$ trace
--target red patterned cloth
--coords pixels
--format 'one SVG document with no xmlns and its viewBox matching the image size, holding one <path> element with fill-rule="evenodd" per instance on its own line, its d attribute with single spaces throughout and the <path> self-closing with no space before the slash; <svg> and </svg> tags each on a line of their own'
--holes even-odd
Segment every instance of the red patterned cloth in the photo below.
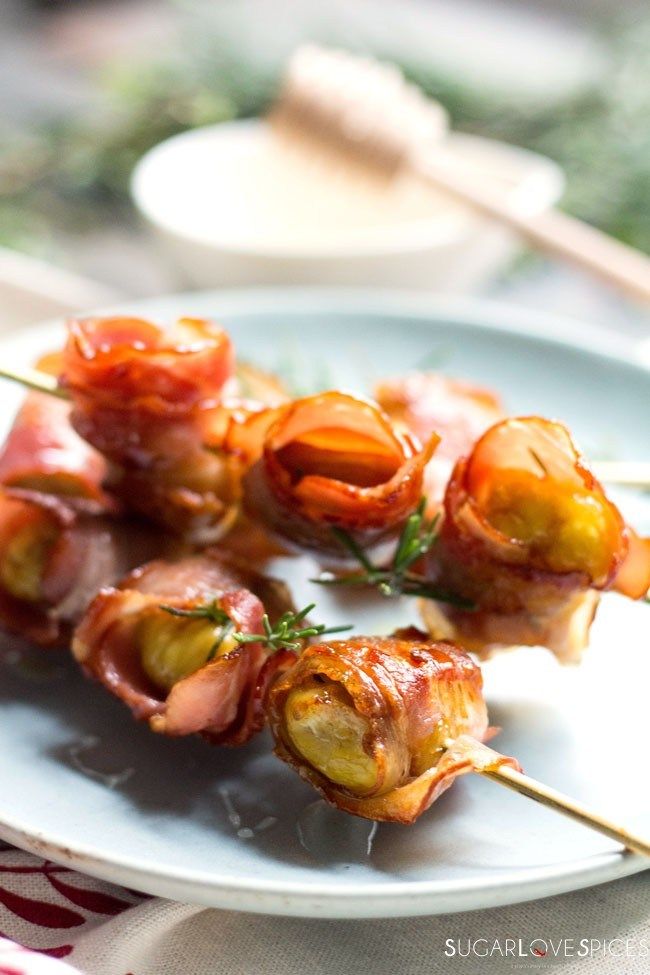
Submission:
<svg viewBox="0 0 650 975">
<path fill-rule="evenodd" d="M 650 935 L 650 871 L 598 887 L 536 901 L 483 911 L 428 917 L 338 921 L 297 917 L 257 916 L 145 897 L 95 880 L 0 844 L 0 929 L 14 941 L 0 939 L 0 975 L 306 975 L 347 975 L 351 972 L 372 971 L 374 975 L 457 975 L 472 972 L 482 975 L 509 975 L 518 965 L 497 954 L 489 958 L 446 957 L 448 938 L 463 945 L 478 938 L 547 938 L 558 944 L 564 939 L 591 938 L 592 956 L 537 960 L 547 972 L 560 968 L 565 975 L 648 975 Z"/>
<path fill-rule="evenodd" d="M 61 975 L 75 971 L 68 965 L 55 964 L 54 960 L 67 958 L 72 954 L 80 934 L 143 901 L 144 896 L 77 873 L 65 867 L 18 850 L 0 840 L 0 975 Z"/>
</svg>

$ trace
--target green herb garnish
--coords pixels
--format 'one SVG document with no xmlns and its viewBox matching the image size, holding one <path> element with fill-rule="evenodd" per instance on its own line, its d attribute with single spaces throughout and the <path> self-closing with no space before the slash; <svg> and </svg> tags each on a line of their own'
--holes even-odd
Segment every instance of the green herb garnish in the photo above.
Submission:
<svg viewBox="0 0 650 975">
<path fill-rule="evenodd" d="M 369 586 L 377 588 L 380 593 L 386 597 L 405 596 L 423 597 L 449 603 L 467 609 L 472 609 L 474 604 L 463 597 L 440 588 L 413 571 L 411 567 L 432 548 L 436 540 L 438 516 L 430 520 L 425 517 L 426 498 L 422 498 L 415 512 L 407 519 L 398 542 L 391 564 L 386 568 L 372 563 L 366 553 L 349 533 L 339 528 L 332 528 L 333 534 L 362 567 L 363 571 L 341 576 L 322 576 L 311 581 L 322 585 L 339 586 Z"/>
<path fill-rule="evenodd" d="M 264 634 L 247 634 L 235 633 L 234 638 L 240 644 L 261 642 L 273 651 L 284 649 L 296 650 L 300 649 L 302 641 L 311 637 L 338 633 L 351 630 L 352 625 L 346 625 L 334 627 L 326 627 L 323 623 L 304 627 L 299 626 L 310 612 L 314 609 L 316 604 L 312 603 L 297 613 L 285 612 L 273 626 L 266 613 L 263 618 Z"/>
<path fill-rule="evenodd" d="M 299 626 L 316 606 L 313 602 L 297 613 L 289 611 L 284 613 L 273 626 L 266 613 L 263 618 L 264 633 L 256 634 L 233 633 L 234 624 L 226 612 L 217 605 L 216 598 L 210 602 L 186 609 L 181 609 L 167 605 L 160 605 L 161 609 L 173 616 L 194 619 L 205 619 L 218 625 L 220 629 L 208 660 L 212 659 L 227 636 L 232 634 L 235 641 L 240 645 L 259 642 L 273 651 L 284 649 L 296 650 L 300 648 L 302 641 L 311 637 L 343 632 L 352 629 L 351 625 L 328 627 L 324 624 Z"/>
</svg>

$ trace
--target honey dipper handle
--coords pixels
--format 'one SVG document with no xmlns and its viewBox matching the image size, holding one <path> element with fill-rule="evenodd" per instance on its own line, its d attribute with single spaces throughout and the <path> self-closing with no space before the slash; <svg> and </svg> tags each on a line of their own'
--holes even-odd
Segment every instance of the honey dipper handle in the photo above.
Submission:
<svg viewBox="0 0 650 975">
<path fill-rule="evenodd" d="M 422 179 L 450 193 L 458 199 L 509 226 L 532 244 L 553 256 L 568 260 L 585 270 L 594 274 L 637 300 L 650 304 L 650 257 L 630 247 L 587 224 L 558 210 L 552 209 L 539 214 L 528 216 L 514 212 L 507 199 L 487 190 L 475 179 L 454 171 L 449 164 L 437 162 L 433 152 L 414 159 L 413 166 Z"/>
</svg>

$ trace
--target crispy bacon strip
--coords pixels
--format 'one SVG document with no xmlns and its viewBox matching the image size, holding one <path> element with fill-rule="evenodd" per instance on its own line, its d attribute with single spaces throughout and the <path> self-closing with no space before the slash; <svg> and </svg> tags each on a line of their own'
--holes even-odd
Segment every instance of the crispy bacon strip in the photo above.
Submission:
<svg viewBox="0 0 650 975">
<path fill-rule="evenodd" d="M 101 488 L 106 475 L 107 465 L 102 456 L 80 437 L 70 425 L 70 404 L 41 393 L 30 393 L 26 398 L 0 451 L 0 483 L 7 486 L 39 491 L 51 494 L 87 498 L 105 504 L 109 501 Z"/>
<path fill-rule="evenodd" d="M 231 521 L 237 490 L 228 461 L 205 448 L 219 417 L 218 405 L 224 386 L 234 371 L 234 353 L 226 332 L 212 323 L 201 319 L 181 319 L 169 333 L 144 320 L 120 317 L 71 321 L 63 359 L 62 384 L 71 392 L 74 403 L 72 421 L 79 434 L 109 459 L 112 465 L 111 487 L 129 507 L 202 544 L 218 538 Z"/>
<path fill-rule="evenodd" d="M 425 605 L 425 619 L 432 636 L 458 638 L 470 649 L 486 655 L 494 645 L 544 644 L 563 662 L 576 661 L 587 642 L 600 591 L 617 587 L 631 594 L 646 591 L 650 580 L 650 557 L 640 544 L 631 551 L 631 534 L 618 511 L 585 465 L 563 426 L 538 417 L 512 418 L 495 425 L 479 440 L 470 456 L 458 462 L 446 493 L 444 520 L 430 566 L 431 577 L 444 579 L 444 585 L 475 603 L 475 612 L 434 604 Z"/>
<path fill-rule="evenodd" d="M 440 438 L 440 444 L 425 470 L 425 489 L 431 514 L 440 508 L 446 487 L 456 461 L 470 451 L 477 440 L 488 428 L 505 416 L 502 400 L 490 390 L 433 372 L 413 372 L 401 377 L 382 381 L 374 388 L 377 401 L 393 421 L 402 424 L 424 443 L 436 432 Z"/>
<path fill-rule="evenodd" d="M 233 424 L 225 439 L 226 448 L 250 468 L 243 479 L 244 501 L 248 513 L 294 544 L 339 556 L 343 550 L 330 529 L 334 526 L 347 530 L 366 546 L 393 536 L 416 507 L 422 494 L 423 472 L 439 440 L 434 433 L 423 449 L 409 433 L 397 433 L 386 415 L 371 402 L 338 392 L 327 392 L 295 401 L 273 410 L 254 413 Z"/>
<path fill-rule="evenodd" d="M 200 733 L 214 744 L 241 745 L 263 726 L 262 702 L 270 680 L 294 655 L 270 652 L 258 642 L 239 645 L 207 618 L 171 615 L 163 606 L 185 613 L 207 604 L 217 606 L 236 631 L 247 634 L 263 632 L 262 616 L 266 612 L 273 621 L 293 606 L 285 585 L 249 571 L 211 551 L 175 562 L 155 561 L 134 571 L 115 588 L 105 589 L 95 598 L 75 634 L 72 651 L 87 673 L 127 704 L 136 718 L 147 721 L 153 731 L 173 736 Z"/>
<path fill-rule="evenodd" d="M 63 359 L 63 384 L 79 396 L 87 396 L 93 405 L 101 404 L 122 409 L 125 399 L 134 410 L 141 409 L 167 417 L 175 414 L 186 415 L 188 411 L 218 401 L 223 386 L 234 370 L 234 354 L 228 334 L 209 320 L 188 318 L 180 319 L 173 330 L 167 332 L 150 322 L 138 318 L 115 317 L 71 320 L 68 326 L 69 336 Z"/>
<path fill-rule="evenodd" d="M 43 646 L 65 645 L 73 626 L 99 588 L 113 582 L 135 565 L 161 551 L 162 545 L 159 536 L 146 526 L 130 520 L 118 520 L 110 514 L 100 514 L 96 504 L 22 489 L 5 489 L 0 492 L 0 621 L 6 628 Z"/>
<path fill-rule="evenodd" d="M 626 531 L 628 546 L 626 555 L 618 570 L 612 585 L 613 590 L 634 600 L 640 599 L 647 595 L 650 589 L 650 538 L 642 538 L 628 525 Z"/>
<path fill-rule="evenodd" d="M 474 754 L 468 741 L 460 736 L 472 736 L 474 752 L 489 734 L 487 711 L 482 694 L 482 677 L 479 668 L 464 651 L 451 643 L 435 643 L 413 628 L 390 637 L 360 637 L 309 646 L 294 665 L 274 683 L 269 694 L 268 713 L 278 756 L 292 766 L 332 804 L 347 812 L 370 819 L 412 823 L 450 786 L 456 777 L 474 768 Z M 515 764 L 513 760 L 494 755 L 493 762 Z M 449 748 L 459 738 L 463 744 Z"/>
</svg>

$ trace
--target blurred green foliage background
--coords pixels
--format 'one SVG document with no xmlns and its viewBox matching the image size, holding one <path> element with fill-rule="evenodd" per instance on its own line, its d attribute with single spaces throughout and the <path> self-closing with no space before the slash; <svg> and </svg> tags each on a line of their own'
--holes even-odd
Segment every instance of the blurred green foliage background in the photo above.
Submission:
<svg viewBox="0 0 650 975">
<path fill-rule="evenodd" d="M 101 110 L 31 126 L 28 130 L 5 133 L 0 172 L 0 243 L 35 252 L 54 227 L 76 234 L 102 222 L 129 217 L 128 182 L 133 165 L 148 148 L 163 139 L 188 128 L 262 112 L 275 92 L 281 64 L 261 61 L 217 34 L 204 35 L 198 27 L 164 56 L 113 65 L 102 80 Z M 448 108 L 456 128 L 501 139 L 539 151 L 557 160 L 567 172 L 568 186 L 563 207 L 643 250 L 650 251 L 650 18 L 628 25 L 609 26 L 604 37 L 608 55 L 605 76 L 552 104 L 521 102 L 516 93 L 499 99 L 475 85 L 449 78 L 428 66 L 403 59 L 401 65 L 406 75 Z"/>
</svg>

